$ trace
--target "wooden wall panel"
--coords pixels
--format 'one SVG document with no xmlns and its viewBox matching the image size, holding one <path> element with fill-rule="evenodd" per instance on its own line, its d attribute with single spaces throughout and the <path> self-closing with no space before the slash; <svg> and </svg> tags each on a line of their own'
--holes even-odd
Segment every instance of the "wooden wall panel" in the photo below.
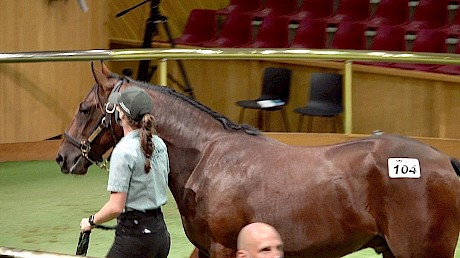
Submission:
<svg viewBox="0 0 460 258">
<path fill-rule="evenodd" d="M 460 139 L 460 122 L 459 118 L 460 110 L 460 85 L 455 83 L 439 83 L 439 82 L 435 84 L 436 90 L 436 102 L 435 108 L 432 112 L 436 115 L 436 120 L 434 121 L 437 127 L 438 136 L 442 138 L 446 138 L 450 137 Z"/>
<path fill-rule="evenodd" d="M 455 100 L 459 98 L 460 91 L 459 84 L 433 80 L 411 78 L 410 75 L 404 77 L 399 75 L 381 75 L 369 73 L 357 72 L 353 74 L 353 133 L 370 133 L 376 130 L 408 135 L 460 138 L 460 123 L 455 123 L 455 114 L 459 112 L 460 104 Z"/>
<path fill-rule="evenodd" d="M 432 119 L 431 115 L 433 107 L 434 88 L 431 81 L 423 80 L 408 80 L 402 77 L 359 73 L 354 73 L 353 96 L 353 120 L 358 123 L 353 125 L 353 131 L 370 133 L 375 130 L 390 131 L 396 133 L 400 133 L 404 132 L 413 135 L 432 135 L 435 133 L 433 125 L 430 123 Z"/>
<path fill-rule="evenodd" d="M 87 92 L 89 87 L 93 82 L 88 62 L 69 62 L 49 63 L 0 64 L 0 143 L 37 141 L 49 138 L 61 134 L 69 123 L 79 102 Z M 105 49 L 109 48 L 107 20 L 108 11 L 107 6 L 108 0 L 88 1 L 89 11 L 85 13 L 81 11 L 76 1 L 54 0 L 56 1 L 1 0 L 0 5 L 0 52 L 9 52 L 96 49 Z"/>
<path fill-rule="evenodd" d="M 89 11 L 85 13 L 81 11 L 76 1 L 60 0 L 49 1 L 43 0 L 38 1 L 16 0 L 2 0 L 0 3 L 0 21 L 2 25 L 0 28 L 1 35 L 0 44 L 2 52 L 9 52 L 55 50 L 68 50 L 94 48 L 108 48 L 107 7 L 108 0 L 94 1 L 89 2 Z"/>
</svg>

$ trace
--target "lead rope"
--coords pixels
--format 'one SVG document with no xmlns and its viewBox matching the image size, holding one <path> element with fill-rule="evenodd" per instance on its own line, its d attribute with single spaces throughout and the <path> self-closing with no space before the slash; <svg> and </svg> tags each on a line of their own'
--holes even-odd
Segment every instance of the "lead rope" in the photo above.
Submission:
<svg viewBox="0 0 460 258">
<path fill-rule="evenodd" d="M 79 238 L 75 255 L 86 256 L 89 246 L 90 237 L 91 231 L 88 231 L 84 232 L 80 232 Z M 116 226 L 111 226 L 97 225 L 94 227 L 99 229 L 106 230 L 115 230 L 116 228 Z"/>
</svg>

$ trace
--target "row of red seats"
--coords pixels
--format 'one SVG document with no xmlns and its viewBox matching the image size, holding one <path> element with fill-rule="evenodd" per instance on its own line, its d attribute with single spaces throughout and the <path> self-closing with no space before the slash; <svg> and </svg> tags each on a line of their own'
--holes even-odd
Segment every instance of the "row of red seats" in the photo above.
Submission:
<svg viewBox="0 0 460 258">
<path fill-rule="evenodd" d="M 326 27 L 332 26 L 329 18 L 338 17 L 334 15 L 327 18 L 316 19 L 308 18 L 300 19 L 293 41 L 289 43 L 289 26 L 293 18 L 286 15 L 269 15 L 264 18 L 254 41 L 253 38 L 253 27 L 254 13 L 230 12 L 227 16 L 218 37 L 217 30 L 217 10 L 192 10 L 182 37 L 176 39 L 175 44 L 181 44 L 208 47 L 237 47 L 260 48 L 314 48 L 353 49 L 366 49 L 366 40 L 363 31 L 371 29 L 378 30 L 370 48 L 375 50 L 431 52 L 446 53 L 445 35 L 460 35 L 449 32 L 449 28 L 445 26 L 431 25 L 425 24 L 434 24 L 427 21 L 423 23 L 417 14 L 427 13 L 429 8 L 434 13 L 437 9 L 432 6 L 430 8 L 425 7 L 430 0 L 420 0 L 413 19 L 410 23 L 398 21 L 395 17 L 386 16 L 386 20 L 382 18 L 384 13 L 397 13 L 396 3 L 405 2 L 404 6 L 408 7 L 407 0 L 381 0 L 373 18 L 362 22 L 357 21 L 345 22 L 350 18 L 343 18 L 342 22 L 338 23 L 338 27 L 331 44 L 327 46 L 327 38 Z M 442 32 L 438 38 L 443 39 L 438 41 L 428 37 L 432 42 L 431 47 L 420 47 L 419 45 L 423 38 L 418 35 L 413 48 L 408 50 L 404 37 L 408 33 L 418 34 L 421 30 L 426 30 L 428 27 Z M 432 66 L 417 65 L 413 66 L 403 64 L 399 68 L 423 70 L 431 70 Z M 456 32 L 460 31 L 460 14 L 452 21 L 451 28 L 457 27 Z M 362 0 L 341 0 L 342 9 L 346 1 L 352 2 Z M 400 64 L 377 64 L 396 67 Z M 437 4 L 446 0 L 436 0 Z M 201 21 L 193 19 L 197 17 L 202 18 Z M 399 32 L 392 31 L 399 27 Z M 330 0 L 320 0 L 325 3 Z M 201 24 L 195 27 L 191 24 Z M 437 19 L 438 15 L 431 15 Z M 319 1 L 317 0 L 303 0 L 308 1 Z M 435 50 L 434 46 L 440 47 Z M 336 15 L 340 13 L 340 8 Z"/>
<path fill-rule="evenodd" d="M 181 44 L 208 47 L 240 47 L 263 48 L 316 48 L 365 49 L 365 34 L 369 29 L 367 25 L 362 23 L 342 22 L 338 26 L 331 46 L 326 45 L 327 30 L 326 29 L 328 25 L 326 21 L 319 19 L 305 19 L 301 20 L 295 32 L 294 40 L 290 43 L 289 34 L 291 30 L 289 27 L 289 20 L 285 17 L 279 17 L 269 16 L 265 17 L 257 33 L 255 40 L 253 40 L 253 33 L 252 16 L 247 14 L 232 14 L 227 17 L 217 38 L 217 22 L 212 19 L 202 25 L 209 27 L 194 28 L 186 27 L 186 33 L 181 37 L 175 40 L 175 44 Z M 401 26 L 393 25 L 380 25 L 377 29 L 381 27 L 392 27 L 399 28 L 403 33 L 408 34 L 414 33 Z M 400 51 L 411 50 L 405 48 L 399 49 L 388 47 L 381 50 Z M 206 13 L 213 12 L 212 10 L 195 9 L 191 12 L 202 12 Z M 341 34 L 349 36 L 339 40 Z M 447 35 L 443 28 L 438 30 Z"/>
<path fill-rule="evenodd" d="M 231 0 L 228 6 L 222 9 L 216 11 L 217 14 L 227 15 L 231 13 L 250 13 L 254 19 L 262 19 L 269 15 L 278 16 L 285 16 L 292 22 L 297 22 L 306 18 L 323 19 L 329 24 L 336 25 L 343 21 L 363 22 L 369 27 L 375 28 L 381 25 L 403 25 L 407 31 L 416 31 L 420 29 L 445 27 L 450 24 L 448 6 L 453 3 L 459 4 L 460 0 L 418 0 L 415 9 L 415 15 L 411 19 L 409 7 L 411 1 L 405 0 L 380 0 L 373 15 L 370 0 L 338 0 L 338 9 L 334 12 L 334 4 L 335 0 L 303 0 L 301 5 L 297 7 L 297 0 L 266 0 L 263 7 L 260 0 Z M 459 24 L 460 17 L 453 24 Z M 454 32 L 458 33 L 458 29 Z"/>
<path fill-rule="evenodd" d="M 325 18 L 333 15 L 334 0 L 304 0 L 299 8 L 297 0 L 286 0 L 282 1 L 276 0 L 266 0 L 263 6 L 261 0 L 230 0 L 229 5 L 223 9 L 217 10 L 217 14 L 222 15 L 227 15 L 231 13 L 251 13 L 255 19 L 262 19 L 267 16 L 271 15 L 276 16 L 289 16 L 293 20 L 300 20 L 304 18 Z"/>
<path fill-rule="evenodd" d="M 204 44 L 210 47 L 238 47 L 233 43 L 243 45 L 248 43 L 242 43 L 235 39 L 234 43 L 226 39 L 227 30 L 231 32 L 229 36 L 243 34 L 250 38 L 252 30 L 246 25 L 253 20 L 267 14 L 262 18 L 273 17 L 281 17 L 278 27 L 283 28 L 286 22 L 293 23 L 298 23 L 306 19 L 318 19 L 324 21 L 327 26 L 336 26 L 343 22 L 353 22 L 362 23 L 369 29 L 375 29 L 383 25 L 391 25 L 404 27 L 405 31 L 415 33 L 422 29 L 441 29 L 451 36 L 460 36 L 460 11 L 450 23 L 447 6 L 450 0 L 421 0 L 416 8 L 413 19 L 409 20 L 408 0 L 381 0 L 374 15 L 370 17 L 370 5 L 369 0 L 342 0 L 336 13 L 332 14 L 333 0 L 304 0 L 300 10 L 289 15 L 287 13 L 289 9 L 281 7 L 294 5 L 298 0 L 288 0 L 294 2 L 290 5 L 282 3 L 277 10 L 275 3 L 282 2 L 277 0 L 267 0 L 265 9 L 256 9 L 260 4 L 260 0 L 247 0 L 239 2 L 233 0 L 228 7 L 221 10 L 206 10 L 200 9 L 192 10 L 182 36 L 175 40 L 177 44 L 200 46 Z M 222 30 L 218 32 L 217 23 L 217 14 L 227 14 Z M 263 22 L 268 26 L 273 26 L 273 24 L 268 24 L 272 19 Z M 244 30 L 239 33 L 233 33 L 239 29 Z M 220 39 L 216 39 L 221 31 Z M 215 40 L 210 45 L 209 42 Z"/>
</svg>

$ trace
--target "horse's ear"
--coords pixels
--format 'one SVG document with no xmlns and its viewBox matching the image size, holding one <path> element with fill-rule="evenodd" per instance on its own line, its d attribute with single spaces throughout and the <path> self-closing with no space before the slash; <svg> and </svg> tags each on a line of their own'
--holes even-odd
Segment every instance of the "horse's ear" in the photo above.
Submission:
<svg viewBox="0 0 460 258">
<path fill-rule="evenodd" d="M 105 89 L 112 90 L 110 89 L 109 89 L 111 85 L 108 81 L 107 77 L 100 71 L 94 67 L 94 63 L 92 61 L 91 63 L 91 67 L 93 75 L 94 78 L 97 84 L 102 86 Z"/>
<path fill-rule="evenodd" d="M 107 77 L 111 77 L 112 73 L 108 68 L 103 61 L 101 61 L 102 69 L 102 73 Z"/>
</svg>

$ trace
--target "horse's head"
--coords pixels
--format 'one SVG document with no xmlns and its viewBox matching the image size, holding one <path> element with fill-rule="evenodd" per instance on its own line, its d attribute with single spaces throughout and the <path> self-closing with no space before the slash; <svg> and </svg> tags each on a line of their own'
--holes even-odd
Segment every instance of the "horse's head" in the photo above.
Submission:
<svg viewBox="0 0 460 258">
<path fill-rule="evenodd" d="M 102 64 L 102 71 L 96 70 L 92 64 L 92 70 L 96 83 L 91 90 L 80 104 L 69 127 L 65 133 L 56 157 L 56 161 L 60 165 L 62 173 L 86 174 L 88 167 L 94 163 L 98 164 L 103 160 L 102 156 L 122 137 L 122 129 L 115 123 L 115 119 L 113 115 L 114 107 L 106 105 L 109 95 L 114 87 L 120 87 L 122 82 L 117 76 L 113 76 L 104 64 Z"/>
</svg>

